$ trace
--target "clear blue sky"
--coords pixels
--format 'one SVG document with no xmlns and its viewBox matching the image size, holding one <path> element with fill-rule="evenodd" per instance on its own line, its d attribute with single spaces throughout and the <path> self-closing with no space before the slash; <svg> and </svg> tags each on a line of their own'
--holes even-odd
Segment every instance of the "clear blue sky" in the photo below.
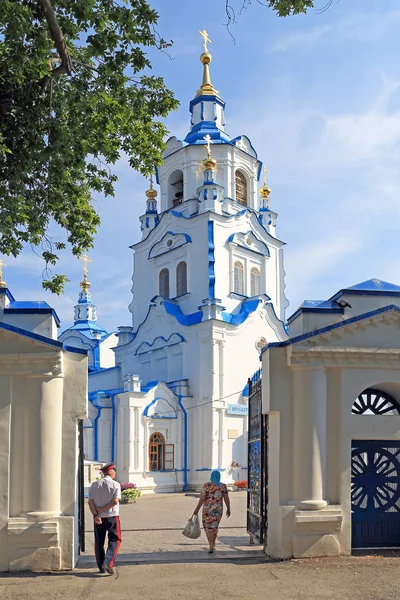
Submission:
<svg viewBox="0 0 400 600">
<path fill-rule="evenodd" d="M 243 133 L 249 137 L 269 172 L 272 206 L 278 213 L 277 235 L 285 242 L 286 293 L 290 302 L 288 317 L 304 299 L 325 299 L 341 288 L 374 277 L 400 284 L 400 172 L 399 168 L 400 148 L 400 3 L 396 0 L 342 0 L 323 13 L 313 10 L 306 15 L 281 19 L 255 1 L 238 18 L 238 23 L 232 28 L 235 44 L 225 28 L 224 0 L 205 0 L 198 2 L 183 0 L 156 0 L 151 3 L 160 13 L 159 30 L 163 37 L 175 40 L 169 58 L 162 54 L 154 55 L 154 73 L 163 76 L 181 103 L 180 110 L 168 116 L 167 125 L 172 135 L 183 137 L 189 129 L 188 104 L 201 83 L 201 41 L 198 31 L 205 28 L 209 33 L 213 58 L 211 69 L 212 81 L 226 103 L 227 132 L 233 137 Z M 131 298 L 132 255 L 129 246 L 140 238 L 138 216 L 144 212 L 146 182 L 122 160 L 117 168 L 119 178 L 115 199 L 95 198 L 102 220 L 89 270 L 93 299 L 98 306 L 99 322 L 109 330 L 131 322 L 127 307 Z M 64 254 L 58 271 L 65 272 L 71 280 L 63 297 L 52 296 L 41 288 L 42 263 L 28 248 L 17 260 L 7 259 L 6 277 L 9 288 L 19 300 L 47 300 L 58 311 L 64 329 L 71 323 L 82 277 L 81 265 L 70 255 Z M 323 7 L 326 0 L 317 0 L 316 7 Z"/>
</svg>

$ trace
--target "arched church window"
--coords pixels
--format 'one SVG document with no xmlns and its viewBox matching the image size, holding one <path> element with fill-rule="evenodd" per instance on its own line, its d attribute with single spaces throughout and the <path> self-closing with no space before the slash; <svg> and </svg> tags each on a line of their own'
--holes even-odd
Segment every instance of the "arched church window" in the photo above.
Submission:
<svg viewBox="0 0 400 600">
<path fill-rule="evenodd" d="M 165 438 L 160 432 L 155 432 L 150 436 L 149 443 L 149 471 L 159 471 L 174 470 L 174 444 L 165 444 Z"/>
<path fill-rule="evenodd" d="M 234 292 L 238 293 L 239 294 L 244 295 L 244 269 L 243 264 L 239 261 L 235 261 L 234 266 Z"/>
<path fill-rule="evenodd" d="M 177 266 L 176 273 L 176 295 L 179 296 L 183 295 L 187 293 L 187 264 L 185 261 L 181 261 Z"/>
<path fill-rule="evenodd" d="M 236 201 L 244 205 L 247 205 L 247 182 L 245 176 L 240 171 L 236 171 L 235 174 L 235 197 Z"/>
<path fill-rule="evenodd" d="M 165 268 L 163 269 L 162 269 L 159 275 L 159 295 L 165 298 L 169 298 L 170 297 L 169 288 L 169 270 Z"/>
<path fill-rule="evenodd" d="M 157 432 L 151 435 L 149 441 L 149 471 L 155 471 L 164 470 L 164 460 L 165 438 L 161 433 Z"/>
<path fill-rule="evenodd" d="M 260 272 L 258 268 L 256 267 L 252 267 L 250 273 L 250 278 L 251 296 L 258 296 L 260 293 Z"/>
<path fill-rule="evenodd" d="M 389 394 L 373 388 L 368 388 L 358 396 L 352 407 L 352 413 L 359 415 L 367 414 L 372 415 L 400 415 L 400 404 Z"/>
</svg>

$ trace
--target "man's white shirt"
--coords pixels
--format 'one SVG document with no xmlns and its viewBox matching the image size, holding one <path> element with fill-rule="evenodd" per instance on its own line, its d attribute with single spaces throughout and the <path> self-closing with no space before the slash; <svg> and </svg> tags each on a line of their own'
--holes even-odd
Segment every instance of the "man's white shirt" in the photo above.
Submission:
<svg viewBox="0 0 400 600">
<path fill-rule="evenodd" d="M 92 483 L 89 492 L 89 499 L 93 500 L 96 507 L 100 507 L 104 506 L 114 499 L 121 499 L 121 488 L 120 483 L 114 480 L 108 475 L 101 479 Z M 119 515 L 119 502 L 111 508 L 103 512 L 99 512 L 99 517 L 113 517 Z"/>
</svg>

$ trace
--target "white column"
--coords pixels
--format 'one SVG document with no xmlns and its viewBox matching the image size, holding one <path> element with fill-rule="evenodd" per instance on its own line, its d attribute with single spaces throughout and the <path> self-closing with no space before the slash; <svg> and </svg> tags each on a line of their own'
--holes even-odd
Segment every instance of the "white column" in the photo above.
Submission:
<svg viewBox="0 0 400 600">
<path fill-rule="evenodd" d="M 30 443 L 36 443 L 39 448 L 39 464 L 30 466 L 37 472 L 37 484 L 36 506 L 31 505 L 30 516 L 51 518 L 60 514 L 61 463 L 62 449 L 62 420 L 63 398 L 63 375 L 50 379 L 40 381 L 34 378 L 30 378 L 34 388 L 37 381 L 40 387 L 41 397 L 38 418 L 38 429 L 39 437 L 35 440 L 31 439 Z"/>
<path fill-rule="evenodd" d="M 219 453 L 218 468 L 224 468 L 224 464 L 225 456 L 224 458 L 225 438 L 226 434 L 225 429 L 225 415 L 227 409 L 223 408 L 218 409 L 219 413 Z"/>
<path fill-rule="evenodd" d="M 135 448 L 134 457 L 134 470 L 137 471 L 141 470 L 139 465 L 142 465 L 143 461 L 141 457 L 142 439 L 142 429 L 140 419 L 140 411 L 139 407 L 134 407 L 135 432 L 134 441 Z"/>
<path fill-rule="evenodd" d="M 224 397 L 224 379 L 225 375 L 224 370 L 224 350 L 225 342 L 221 340 L 218 344 L 219 352 L 219 398 L 222 400 Z"/>
<path fill-rule="evenodd" d="M 324 497 L 326 470 L 326 429 L 327 407 L 327 394 L 326 373 L 324 367 L 295 367 L 293 375 L 293 475 L 293 494 L 297 508 L 305 510 L 314 510 L 323 508 L 327 504 Z"/>
<path fill-rule="evenodd" d="M 135 434 L 136 430 L 135 415 L 135 411 L 134 407 L 130 406 L 128 408 L 129 431 L 128 436 L 128 471 L 134 470 L 134 466 L 137 459 L 135 449 Z"/>
<path fill-rule="evenodd" d="M 219 428 L 220 424 L 219 419 L 219 413 L 218 409 L 211 408 L 211 463 L 210 468 L 214 469 L 218 468 L 219 462 Z"/>
</svg>

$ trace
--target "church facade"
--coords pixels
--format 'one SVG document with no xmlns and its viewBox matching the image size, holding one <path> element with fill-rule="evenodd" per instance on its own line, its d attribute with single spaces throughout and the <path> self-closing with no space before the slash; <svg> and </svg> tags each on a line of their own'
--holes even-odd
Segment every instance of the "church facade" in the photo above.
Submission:
<svg viewBox="0 0 400 600">
<path fill-rule="evenodd" d="M 210 470 L 220 469 L 227 484 L 247 477 L 247 377 L 259 367 L 261 349 L 267 343 L 284 341 L 287 337 L 284 321 L 287 303 L 284 292 L 283 243 L 276 235 L 276 213 L 270 209 L 270 193 L 265 180 L 258 194 L 262 164 L 248 137 L 242 135 L 232 138 L 225 129 L 225 103 L 211 83 L 209 69 L 211 57 L 205 45 L 201 60 L 203 67 L 203 81 L 195 97 L 190 103 L 190 131 L 183 141 L 170 137 L 163 155 L 164 163 L 155 173 L 160 189 L 159 202 L 152 182 L 146 194 L 146 210 L 141 219 L 141 239 L 132 246 L 134 258 L 131 311 L 133 324 L 118 328 L 114 366 L 92 362 L 89 377 L 89 416 L 85 429 L 86 457 L 93 460 L 117 462 L 119 480 L 135 482 L 143 490 L 172 491 L 199 487 L 208 479 Z M 73 335 L 88 344 L 83 330 L 91 318 L 75 318 L 75 327 L 65 332 L 61 338 L 71 344 Z M 88 301 L 81 297 L 79 307 Z M 105 331 L 99 336 L 108 340 Z"/>
</svg>

